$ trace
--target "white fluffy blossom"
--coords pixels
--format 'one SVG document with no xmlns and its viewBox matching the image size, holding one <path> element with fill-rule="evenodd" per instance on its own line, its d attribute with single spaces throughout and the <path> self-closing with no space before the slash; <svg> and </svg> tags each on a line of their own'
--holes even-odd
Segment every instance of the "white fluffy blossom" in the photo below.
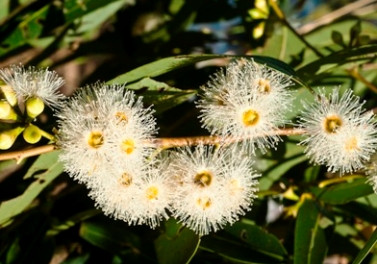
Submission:
<svg viewBox="0 0 377 264">
<path fill-rule="evenodd" d="M 214 134 L 222 136 L 230 136 L 239 140 L 243 139 L 247 140 L 248 147 L 253 151 L 257 148 L 264 151 L 268 148 L 275 146 L 280 139 L 275 133 L 277 128 L 285 124 L 285 115 L 290 106 L 291 98 L 291 93 L 287 88 L 291 83 L 289 79 L 283 74 L 274 70 L 270 69 L 263 65 L 259 65 L 252 61 L 243 59 L 230 64 L 225 71 L 221 71 L 215 74 L 207 84 L 208 85 L 202 87 L 203 93 L 202 99 L 197 103 L 201 113 L 200 117 L 204 127 Z"/>
<path fill-rule="evenodd" d="M 255 179 L 259 176 L 251 168 L 251 162 L 249 156 L 243 156 L 232 149 L 224 148 L 216 149 L 199 145 L 193 150 L 186 148 L 172 155 L 171 162 L 168 172 L 171 178 L 175 178 L 176 197 L 173 202 L 172 206 L 173 214 L 178 220 L 198 234 L 205 235 L 212 231 L 216 231 L 223 227 L 229 223 L 231 224 L 238 219 L 239 215 L 250 209 L 256 190 L 257 181 Z"/>
<path fill-rule="evenodd" d="M 25 101 L 31 98 L 37 98 L 41 99 L 44 103 L 52 107 L 58 107 L 62 106 L 62 101 L 65 96 L 59 92 L 59 88 L 64 84 L 63 78 L 59 77 L 57 73 L 53 71 L 49 71 L 48 69 L 40 69 L 33 67 L 26 67 L 19 65 L 14 65 L 8 68 L 0 69 L 0 78 L 8 85 L 13 89 L 17 96 L 22 98 Z"/>
<path fill-rule="evenodd" d="M 351 90 L 346 91 L 341 97 L 339 94 L 339 89 L 335 89 L 327 99 L 322 89 L 318 94 L 318 98 L 312 105 L 305 105 L 305 109 L 300 118 L 301 126 L 309 136 L 300 143 L 306 146 L 305 152 L 309 155 L 312 161 L 318 164 L 322 164 L 327 166 L 329 171 L 343 173 L 349 173 L 361 169 L 375 151 L 377 147 L 377 134 L 373 113 L 364 113 L 362 107 L 363 103 L 360 103 L 358 97 L 354 96 Z"/>
<path fill-rule="evenodd" d="M 160 221 L 168 218 L 168 210 L 170 206 L 174 191 L 168 183 L 164 173 L 153 164 L 149 164 L 145 163 L 143 167 L 129 169 L 126 162 L 124 162 L 104 171 L 98 171 L 97 184 L 92 186 L 89 196 L 95 201 L 97 207 L 101 209 L 108 216 L 125 221 L 130 225 L 135 225 L 148 224 L 152 229 L 159 225 Z"/>
<path fill-rule="evenodd" d="M 91 185 L 92 177 L 99 169 L 115 166 L 122 160 L 126 160 L 130 171 L 134 168 L 139 169 L 144 160 L 149 154 L 152 147 L 145 142 L 152 138 L 156 131 L 154 119 L 150 108 L 144 108 L 140 98 L 137 99 L 135 95 L 132 91 L 125 91 L 123 86 L 110 86 L 97 83 L 94 87 L 88 86 L 78 90 L 74 96 L 69 100 L 57 115 L 59 127 L 58 143 L 63 151 L 59 158 L 64 162 L 66 171 L 74 178 L 80 181 Z M 131 160 L 128 156 L 132 156 Z"/>
</svg>

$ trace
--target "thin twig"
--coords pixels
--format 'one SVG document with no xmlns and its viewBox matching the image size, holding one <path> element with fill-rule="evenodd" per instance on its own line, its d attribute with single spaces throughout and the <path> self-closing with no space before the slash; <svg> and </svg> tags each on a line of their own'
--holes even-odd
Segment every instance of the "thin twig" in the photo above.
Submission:
<svg viewBox="0 0 377 264">
<path fill-rule="evenodd" d="M 377 93 L 377 87 L 366 79 L 363 75 L 361 75 L 357 68 L 351 68 L 353 69 L 347 70 L 348 74 L 357 80 L 358 80 L 364 84 L 372 91 L 375 93 Z"/>
<path fill-rule="evenodd" d="M 170 138 L 157 138 L 152 140 L 152 142 L 146 142 L 158 148 L 166 149 L 169 148 L 189 146 L 193 146 L 201 144 L 208 145 L 214 145 L 222 143 L 231 143 L 239 141 L 243 139 L 237 138 L 233 138 L 229 137 L 227 138 L 216 136 L 200 136 L 196 137 L 192 137 Z M 23 159 L 41 154 L 50 152 L 59 148 L 55 145 L 51 144 L 33 148 L 3 153 L 0 154 L 0 161 L 5 160 L 16 159 L 18 163 Z M 302 129 L 296 128 L 289 128 L 285 129 L 281 129 L 264 135 L 255 135 L 254 137 L 262 136 L 277 135 L 281 136 L 300 135 L 306 132 Z"/>
<path fill-rule="evenodd" d="M 247 138 L 226 137 L 214 136 L 199 136 L 195 137 L 191 137 L 169 138 L 158 138 L 154 139 L 153 144 L 157 147 L 165 149 L 168 148 L 189 146 L 193 146 L 201 144 L 206 145 L 213 145 L 227 143 L 232 143 L 247 139 Z M 299 135 L 306 133 L 303 129 L 295 128 L 288 128 L 286 129 L 280 129 L 267 134 L 261 135 L 253 135 L 253 138 L 276 135 L 282 136 Z"/>
<path fill-rule="evenodd" d="M 50 152 L 58 148 L 54 145 L 43 145 L 45 146 L 40 146 L 33 148 L 15 151 L 11 152 L 1 153 L 0 156 L 0 161 L 5 160 L 16 159 L 17 163 L 21 162 L 23 159 L 41 154 Z"/>
<path fill-rule="evenodd" d="M 377 0 L 360 0 L 355 2 L 354 2 L 347 5 L 332 12 L 325 15 L 314 21 L 304 25 L 297 29 L 297 32 L 304 35 L 314 30 L 319 27 L 326 25 L 342 17 L 343 16 L 353 12 L 358 9 L 362 8 L 368 5 L 377 1 Z M 375 9 L 370 9 L 373 10 Z"/>
</svg>

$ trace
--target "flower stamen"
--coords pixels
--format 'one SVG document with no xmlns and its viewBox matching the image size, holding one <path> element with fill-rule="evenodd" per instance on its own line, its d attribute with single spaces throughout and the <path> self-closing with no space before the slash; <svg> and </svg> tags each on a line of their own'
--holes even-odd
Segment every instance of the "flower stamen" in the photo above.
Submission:
<svg viewBox="0 0 377 264">
<path fill-rule="evenodd" d="M 97 149 L 101 147 L 103 145 L 104 141 L 103 133 L 99 131 L 91 131 L 88 136 L 87 138 L 87 142 L 90 147 Z"/>
<path fill-rule="evenodd" d="M 258 112 L 252 109 L 248 109 L 242 113 L 242 120 L 243 124 L 247 127 L 253 126 L 257 124 L 260 118 Z"/>
<path fill-rule="evenodd" d="M 213 176 L 212 175 L 209 171 L 204 171 L 197 173 L 194 178 L 194 183 L 199 186 L 201 187 L 205 187 L 210 185 L 212 181 Z"/>
</svg>

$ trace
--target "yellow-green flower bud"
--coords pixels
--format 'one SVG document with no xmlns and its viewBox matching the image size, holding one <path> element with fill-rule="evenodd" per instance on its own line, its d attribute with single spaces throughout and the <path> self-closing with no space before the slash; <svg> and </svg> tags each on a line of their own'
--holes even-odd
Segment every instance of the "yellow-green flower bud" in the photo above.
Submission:
<svg viewBox="0 0 377 264">
<path fill-rule="evenodd" d="M 9 149 L 13 145 L 15 141 L 18 136 L 24 129 L 23 127 L 16 127 L 16 128 L 0 132 L 0 148 L 1 150 L 5 150 Z"/>
<path fill-rule="evenodd" d="M 14 107 L 17 103 L 17 96 L 15 92 L 14 91 L 11 86 L 7 85 L 0 85 L 0 88 L 5 98 L 8 102 L 10 105 Z"/>
<path fill-rule="evenodd" d="M 0 119 L 9 120 L 17 120 L 18 116 L 17 114 L 12 107 L 7 101 L 3 100 L 1 101 L 0 102 Z"/>
<path fill-rule="evenodd" d="M 43 112 L 45 104 L 44 103 L 41 99 L 37 97 L 35 97 L 27 99 L 26 103 L 26 107 L 27 115 L 32 118 L 34 118 L 36 117 Z"/>
<path fill-rule="evenodd" d="M 42 136 L 40 129 L 36 126 L 31 124 L 28 126 L 27 126 L 23 132 L 23 137 L 27 143 L 33 144 L 38 143 Z"/>
</svg>

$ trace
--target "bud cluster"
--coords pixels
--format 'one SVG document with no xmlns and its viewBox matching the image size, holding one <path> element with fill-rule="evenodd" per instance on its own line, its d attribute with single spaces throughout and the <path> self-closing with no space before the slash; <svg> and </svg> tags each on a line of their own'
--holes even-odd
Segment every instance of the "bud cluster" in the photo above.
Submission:
<svg viewBox="0 0 377 264">
<path fill-rule="evenodd" d="M 24 139 L 27 143 L 34 144 L 40 141 L 41 137 L 45 137 L 51 139 L 50 135 L 45 132 L 32 122 L 44 111 L 46 105 L 56 109 L 61 106 L 64 95 L 59 92 L 59 88 L 64 84 L 64 80 L 55 73 L 57 72 L 30 67 L 26 68 L 20 65 L 14 65 L 8 68 L 0 69 L 0 79 L 5 83 L 0 83 L 0 120 L 5 124 L 0 130 L 0 149 L 5 150 L 11 148 L 15 142 L 18 136 L 22 133 Z"/>
</svg>

